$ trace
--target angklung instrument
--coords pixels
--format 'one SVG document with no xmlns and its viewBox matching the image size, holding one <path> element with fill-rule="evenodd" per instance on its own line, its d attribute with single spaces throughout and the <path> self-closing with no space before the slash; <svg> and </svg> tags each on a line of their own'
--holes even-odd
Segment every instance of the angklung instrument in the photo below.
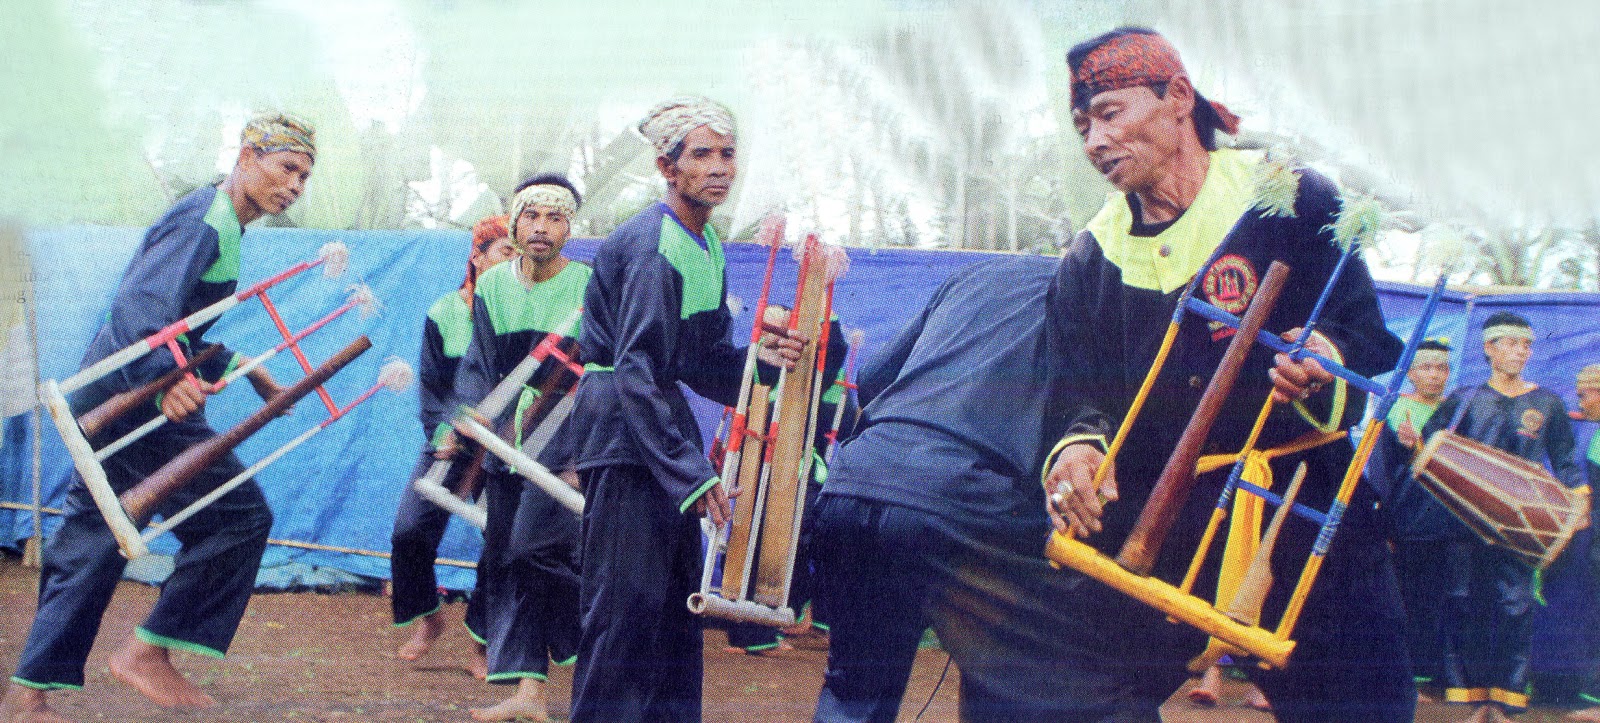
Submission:
<svg viewBox="0 0 1600 723">
<path fill-rule="evenodd" d="M 1261 328 L 1289 269 L 1274 261 L 1242 319 L 1196 297 L 1195 289 L 1225 248 L 1220 246 L 1182 292 L 1154 361 L 1094 476 L 1095 488 L 1104 481 L 1169 354 L 1184 316 L 1190 313 L 1237 330 L 1196 410 L 1116 560 L 1060 531 L 1052 534 L 1044 552 L 1054 565 L 1071 567 L 1212 637 L 1205 651 L 1190 663 L 1191 670 L 1201 670 L 1225 654 L 1256 659 L 1262 666 L 1285 667 L 1294 649 L 1293 629 L 1392 405 L 1398 397 L 1405 375 L 1396 373 L 1385 386 L 1305 347 L 1342 271 L 1360 244 L 1351 242 L 1345 249 L 1296 341 L 1289 342 Z M 1325 512 L 1297 502 L 1298 480 L 1282 495 L 1244 478 L 1248 459 L 1262 455 L 1254 448 L 1274 404 L 1269 393 L 1241 452 L 1228 456 L 1234 464 L 1182 583 L 1175 586 L 1150 574 L 1164 539 L 1195 483 L 1200 448 L 1253 342 L 1298 359 L 1315 358 L 1325 370 L 1354 387 L 1380 396 L 1376 417 L 1369 423 L 1329 508 Z M 1248 494 L 1252 504 L 1270 504 L 1280 508 L 1263 538 L 1259 530 L 1237 525 L 1227 543 L 1246 553 L 1244 574 L 1229 585 L 1220 585 L 1216 604 L 1192 592 L 1236 491 Z M 1269 561 L 1284 519 L 1290 513 L 1318 524 L 1319 533 L 1275 630 L 1260 624 L 1261 607 L 1272 584 Z M 1446 282 L 1441 275 L 1402 353 L 1398 368 L 1407 368 L 1426 331 Z M 1343 438 L 1348 431 L 1311 435 L 1288 446 L 1296 452 Z"/>
<path fill-rule="evenodd" d="M 770 246 L 766 273 L 756 311 L 737 404 L 731 419 L 720 485 L 744 490 L 725 533 L 705 522 L 709 539 L 700 589 L 686 600 L 691 612 L 730 620 L 779 626 L 792 625 L 797 617 L 788 602 L 804 509 L 806 485 L 813 470 L 817 415 L 823 388 L 834 283 L 848 262 L 839 248 L 822 245 L 815 234 L 808 234 L 800 251 L 800 266 L 794 303 L 784 330 L 767 328 L 765 322 L 777 252 L 783 240 L 783 221 L 775 218 L 763 223 L 762 237 Z M 798 334 L 807 341 L 793 369 L 781 371 L 775 386 L 762 385 L 757 378 L 756 354 L 764 332 Z M 721 585 L 713 588 L 712 578 L 719 556 L 723 559 Z"/>
<path fill-rule="evenodd" d="M 575 513 L 581 514 L 585 505 L 582 494 L 537 461 L 535 456 L 570 412 L 573 402 L 572 393 L 584 371 L 576 359 L 576 343 L 571 334 L 581 321 L 583 309 L 579 307 L 538 343 L 476 407 L 462 406 L 450 421 L 456 431 L 477 443 L 488 453 L 500 458 L 510 469 Z M 452 461 L 442 460 L 434 463 L 425 475 L 413 483 L 423 497 L 458 515 L 480 529 L 487 526 L 486 509 L 462 499 L 441 485 Z M 533 397 L 499 434 L 493 428 L 493 421 L 514 402 L 529 397 Z M 546 372 L 538 390 L 525 386 L 541 370 Z"/>
<path fill-rule="evenodd" d="M 148 543 L 210 504 L 336 420 L 384 386 L 400 386 L 409 381 L 409 368 L 391 363 L 380 375 L 379 383 L 345 407 L 338 407 L 323 384 L 372 345 L 363 335 L 318 367 L 313 368 L 298 343 L 352 309 L 370 310 L 374 304 L 370 290 L 358 284 L 345 303 L 299 332 L 291 332 L 267 294 L 268 290 L 312 268 L 322 267 L 325 276 L 340 276 L 348 263 L 348 249 L 340 242 L 323 245 L 316 259 L 304 261 L 177 321 L 62 380 L 45 380 L 40 386 L 40 398 L 56 426 L 75 467 L 125 557 L 132 559 L 148 554 Z M 164 415 L 156 415 L 146 423 L 97 448 L 94 443 L 114 420 L 149 402 L 177 384 L 190 384 L 214 394 L 288 348 L 307 374 L 232 429 L 183 452 L 148 477 L 120 494 L 111 487 L 102 462 L 168 422 Z M 317 393 L 329 410 L 328 418 L 206 495 L 141 532 L 162 502 L 213 463 L 313 391 Z M 251 298 L 259 300 L 284 340 L 229 372 L 217 382 L 206 383 L 195 376 L 195 369 L 216 354 L 217 346 L 208 347 L 187 359 L 178 337 L 213 320 Z M 76 417 L 65 397 L 161 348 L 168 348 L 174 359 L 175 369 L 134 389 L 120 393 Z"/>
</svg>

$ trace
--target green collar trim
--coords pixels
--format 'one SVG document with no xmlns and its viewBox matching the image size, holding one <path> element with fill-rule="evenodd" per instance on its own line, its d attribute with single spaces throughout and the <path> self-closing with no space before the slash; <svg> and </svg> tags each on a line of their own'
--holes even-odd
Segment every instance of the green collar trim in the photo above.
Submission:
<svg viewBox="0 0 1600 723">
<path fill-rule="evenodd" d="M 723 288 L 725 261 L 721 242 L 713 226 L 708 223 L 703 230 L 707 247 L 704 251 L 682 226 L 670 214 L 663 214 L 658 242 L 658 251 L 683 277 L 683 285 L 680 318 L 686 319 L 696 313 L 715 310 L 724 304 Z"/>
<path fill-rule="evenodd" d="M 484 300 L 492 330 L 497 335 L 526 331 L 550 332 L 571 316 L 573 310 L 582 305 L 585 291 L 592 272 L 591 267 L 572 260 L 554 277 L 528 288 L 516 274 L 517 259 L 493 267 L 478 278 L 475 295 Z M 575 326 L 571 333 L 575 338 L 581 333 L 581 326 Z"/>
<path fill-rule="evenodd" d="M 229 196 L 221 187 L 215 189 L 215 194 L 211 205 L 203 218 L 204 222 L 218 233 L 219 257 L 201 277 L 202 281 L 213 283 L 237 282 L 240 263 L 240 247 L 243 230 Z"/>
<path fill-rule="evenodd" d="M 1106 259 L 1120 269 L 1124 284 L 1167 294 L 1185 286 L 1255 202 L 1256 170 L 1262 158 L 1259 153 L 1222 149 L 1210 153 L 1210 164 L 1207 176 L 1194 202 L 1173 225 L 1154 237 L 1134 237 L 1130 233 L 1135 218 L 1124 193 L 1112 193 L 1103 208 L 1087 226 L 1097 241 Z"/>
<path fill-rule="evenodd" d="M 428 310 L 427 315 L 438 328 L 444 344 L 444 355 L 457 360 L 464 355 L 472 337 L 471 310 L 457 291 L 451 291 L 438 299 Z"/>
</svg>

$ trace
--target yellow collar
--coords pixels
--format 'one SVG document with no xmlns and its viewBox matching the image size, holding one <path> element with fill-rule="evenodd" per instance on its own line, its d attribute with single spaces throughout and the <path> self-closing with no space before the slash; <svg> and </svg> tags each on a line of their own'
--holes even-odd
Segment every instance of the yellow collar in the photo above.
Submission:
<svg viewBox="0 0 1600 723">
<path fill-rule="evenodd" d="M 1188 283 L 1255 200 L 1256 170 L 1263 158 L 1259 152 L 1220 149 L 1210 153 L 1210 164 L 1206 178 L 1194 202 L 1173 225 L 1153 237 L 1136 237 L 1129 234 L 1135 218 L 1125 195 L 1119 192 L 1110 195 L 1105 205 L 1087 227 L 1097 240 L 1105 257 L 1120 269 L 1123 283 L 1130 286 L 1170 293 Z"/>
</svg>

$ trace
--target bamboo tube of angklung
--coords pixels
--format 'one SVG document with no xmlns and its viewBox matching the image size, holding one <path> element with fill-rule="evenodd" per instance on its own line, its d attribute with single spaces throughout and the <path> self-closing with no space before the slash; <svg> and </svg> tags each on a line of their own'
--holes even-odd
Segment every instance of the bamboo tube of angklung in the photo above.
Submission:
<svg viewBox="0 0 1600 723">
<path fill-rule="evenodd" d="M 1154 565 L 1165 538 L 1194 485 L 1196 463 L 1205 440 L 1237 378 L 1262 326 L 1273 308 L 1289 273 L 1289 267 L 1274 260 L 1254 297 L 1179 442 L 1152 491 L 1133 529 L 1126 539 L 1117 557 L 1117 564 L 1138 575 L 1148 575 Z"/>
<path fill-rule="evenodd" d="M 221 346 L 211 345 L 189 359 L 187 363 L 153 380 L 133 389 L 116 394 L 95 408 L 77 417 L 78 423 L 85 436 L 91 438 L 95 436 L 107 425 L 183 380 L 184 376 L 211 359 L 221 350 Z"/>
<path fill-rule="evenodd" d="M 118 496 L 122 506 L 133 520 L 147 520 L 161 501 L 186 484 L 202 471 L 329 379 L 341 369 L 372 346 L 367 336 L 361 336 L 308 375 L 269 400 L 264 406 L 229 431 L 186 450 L 145 479 Z"/>
</svg>

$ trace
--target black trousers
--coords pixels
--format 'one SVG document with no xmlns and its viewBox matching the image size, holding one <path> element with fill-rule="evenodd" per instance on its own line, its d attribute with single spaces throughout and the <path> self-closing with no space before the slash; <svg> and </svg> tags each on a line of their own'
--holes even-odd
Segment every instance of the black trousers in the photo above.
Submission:
<svg viewBox="0 0 1600 723">
<path fill-rule="evenodd" d="M 1473 539 L 1451 541 L 1442 564 L 1450 576 L 1444 615 L 1443 677 L 1447 702 L 1468 703 L 1494 702 L 1511 711 L 1527 708 L 1533 612 L 1536 604 L 1533 587 L 1533 571 L 1510 551 Z"/>
<path fill-rule="evenodd" d="M 424 474 L 436 460 L 425 451 L 402 492 L 396 513 L 391 540 L 392 617 L 397 626 L 409 625 L 418 618 L 436 612 L 441 606 L 435 569 L 438 548 L 448 525 L 450 513 L 421 496 L 410 482 Z M 465 623 L 471 635 L 480 642 L 486 641 L 482 600 L 482 576 L 478 575 L 468 602 Z M 457 460 L 441 484 L 455 493 L 470 463 L 465 460 Z"/>
<path fill-rule="evenodd" d="M 143 641 L 159 646 L 219 657 L 227 650 L 249 600 L 272 523 L 272 515 L 255 480 L 248 480 L 173 529 L 181 545 L 154 608 L 135 634 Z M 14 677 L 20 685 L 41 689 L 82 687 L 83 668 L 103 615 L 127 563 L 80 477 L 69 490 L 62 525 L 51 535 L 43 550 L 38 609 Z M 169 422 L 102 462 L 112 488 L 119 493 L 136 484 L 186 449 L 217 436 L 199 414 L 181 422 Z M 245 470 L 237 457 L 229 453 L 159 505 L 157 516 L 171 515 Z M 104 433 L 104 439 L 116 439 L 150 417 L 131 415 Z"/>
<path fill-rule="evenodd" d="M 1450 584 L 1449 568 L 1442 562 L 1447 558 L 1448 540 L 1398 540 L 1395 545 L 1396 571 L 1406 615 L 1406 635 L 1408 652 L 1411 659 L 1416 680 L 1420 683 L 1438 683 L 1442 672 L 1442 651 L 1443 639 L 1442 614 Z"/>
<path fill-rule="evenodd" d="M 960 709 L 963 721 L 1157 720 L 1160 703 L 1186 678 L 1182 668 L 1107 657 L 1097 637 L 1107 635 L 1117 619 L 1074 607 L 1074 597 L 1103 609 L 1121 604 L 1083 578 L 1055 571 L 1042 557 L 1042 523 L 980 536 L 921 510 L 870 500 L 824 495 L 816 507 L 819 599 L 831 612 L 829 664 L 815 714 L 817 721 L 895 721 L 923 631 L 931 626 L 961 672 Z M 1063 634 L 1074 627 L 1084 633 L 1078 638 Z"/>
<path fill-rule="evenodd" d="M 489 472 L 487 483 L 488 519 L 480 571 L 486 598 L 485 607 L 489 671 L 490 683 L 515 683 L 524 678 L 547 679 L 549 661 L 570 665 L 579 641 L 578 516 L 512 472 Z"/>
<path fill-rule="evenodd" d="M 700 526 L 696 516 L 680 512 L 644 466 L 617 465 L 580 470 L 586 503 L 582 526 L 581 637 L 573 687 L 572 716 L 573 723 L 641 721 L 699 721 L 702 708 L 703 644 L 701 619 L 687 610 L 687 596 L 697 590 L 703 564 Z"/>
<path fill-rule="evenodd" d="M 1168 621 L 1158 612 L 1074 571 L 1051 569 L 1041 556 L 1042 537 L 973 534 L 918 510 L 871 501 L 824 495 L 817 505 L 820 598 L 828 601 L 831 617 L 829 665 L 815 718 L 820 721 L 890 721 L 896 716 L 922 630 L 931 625 L 961 671 L 962 720 L 1159 721 L 1159 706 L 1189 677 L 1185 665 L 1205 645 L 1202 633 Z M 1298 644 L 1289 668 L 1277 671 L 1250 670 L 1251 677 L 1269 697 L 1279 721 L 1411 721 L 1416 695 L 1403 638 L 1403 622 L 1388 554 L 1382 541 L 1358 528 L 1330 554 L 1297 627 Z"/>
</svg>

